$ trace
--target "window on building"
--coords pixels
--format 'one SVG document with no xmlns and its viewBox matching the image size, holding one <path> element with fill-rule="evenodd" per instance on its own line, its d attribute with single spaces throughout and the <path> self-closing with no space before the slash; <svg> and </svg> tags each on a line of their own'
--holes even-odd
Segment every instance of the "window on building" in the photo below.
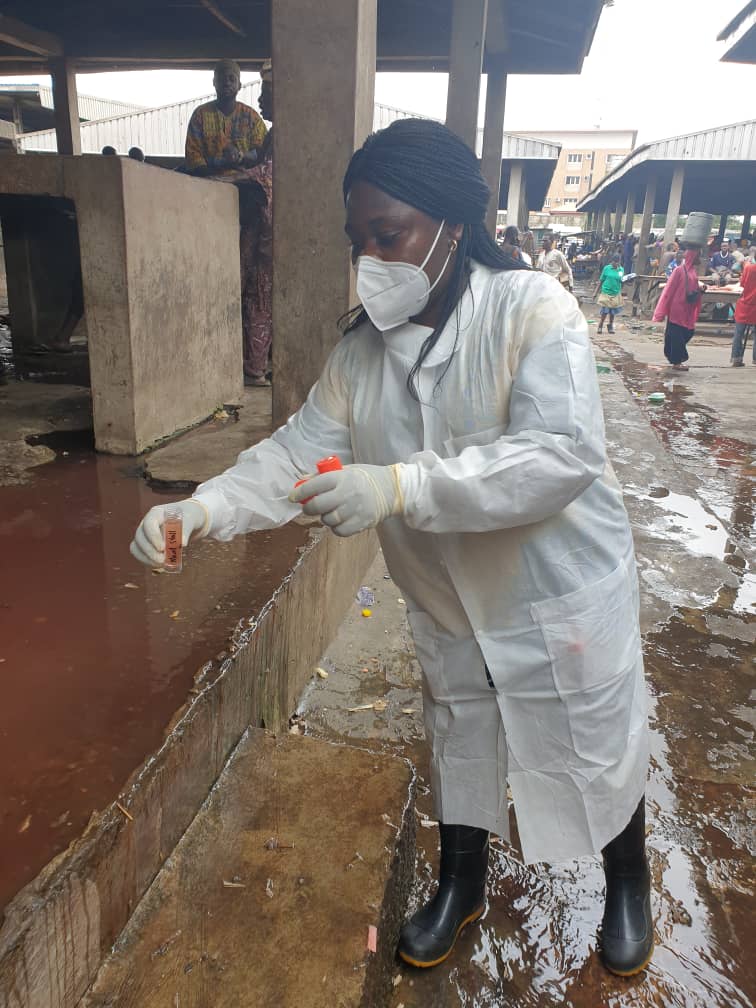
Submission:
<svg viewBox="0 0 756 1008">
<path fill-rule="evenodd" d="M 607 172 L 611 171 L 615 167 L 622 161 L 624 160 L 625 154 L 611 154 L 606 156 L 606 164 Z"/>
<path fill-rule="evenodd" d="M 548 196 L 544 201 L 544 208 L 549 208 L 551 205 L 551 200 Z"/>
<path fill-rule="evenodd" d="M 577 202 L 577 198 L 565 198 L 562 203 L 566 206 L 570 205 L 571 206 L 575 206 Z"/>
<path fill-rule="evenodd" d="M 567 175 L 565 181 L 568 187 L 572 186 L 576 187 L 580 185 L 580 175 Z"/>
<path fill-rule="evenodd" d="M 583 155 L 579 153 L 569 153 L 567 159 L 569 164 L 577 164 L 581 163 L 583 159 Z"/>
</svg>

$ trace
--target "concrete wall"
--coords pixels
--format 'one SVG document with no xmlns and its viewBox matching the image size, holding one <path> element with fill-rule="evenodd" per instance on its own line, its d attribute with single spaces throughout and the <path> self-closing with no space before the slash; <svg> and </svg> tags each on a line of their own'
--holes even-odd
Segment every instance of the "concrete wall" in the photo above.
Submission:
<svg viewBox="0 0 756 1008">
<path fill-rule="evenodd" d="M 114 806 L 93 816 L 84 835 L 40 874 L 7 908 L 0 930 L 0 1005 L 16 1008 L 75 1008 L 147 888 L 191 822 L 247 725 L 264 725 L 276 732 L 284 729 L 304 685 L 334 635 L 378 546 L 373 532 L 342 540 L 320 529 L 252 627 L 236 635 L 218 674 L 177 715 L 164 745 L 132 777 L 119 798 L 132 817 L 130 821 Z"/>
<path fill-rule="evenodd" d="M 220 404 L 237 400 L 242 386 L 238 196 L 233 186 L 188 177 L 129 160 L 95 156 L 71 157 L 0 156 L 0 194 L 65 196 L 73 201 L 77 215 L 90 360 L 96 444 L 99 451 L 136 455 L 162 439 L 205 418 Z"/>
</svg>

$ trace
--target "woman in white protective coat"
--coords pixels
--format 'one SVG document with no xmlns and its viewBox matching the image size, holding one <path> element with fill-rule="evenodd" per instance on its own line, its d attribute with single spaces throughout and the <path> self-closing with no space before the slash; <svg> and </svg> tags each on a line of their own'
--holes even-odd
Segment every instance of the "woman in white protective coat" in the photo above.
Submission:
<svg viewBox="0 0 756 1008">
<path fill-rule="evenodd" d="M 424 679 L 424 715 L 441 843 L 440 881 L 435 897 L 403 925 L 398 954 L 411 965 L 432 966 L 449 956 L 460 930 L 484 912 L 489 831 L 508 838 L 507 787 L 510 783 L 524 860 L 531 863 L 603 854 L 607 886 L 601 938 L 602 960 L 611 971 L 629 976 L 646 966 L 654 947 L 643 804 L 648 761 L 646 709 L 633 542 L 621 491 L 606 457 L 602 410 L 587 326 L 575 300 L 554 280 L 505 255 L 484 229 L 488 192 L 471 149 L 443 126 L 431 121 L 404 119 L 371 136 L 353 157 L 343 184 L 360 307 L 348 318 L 345 332 L 301 409 L 270 437 L 242 453 L 235 466 L 199 487 L 191 500 L 181 502 L 186 536 L 223 538 L 283 524 L 305 509 L 343 537 L 376 526 L 389 570 L 403 594 Z M 151 565 L 162 562 L 163 506 L 150 510 L 131 543 L 134 556 Z M 327 454 L 338 454 L 345 466 L 292 489 Z"/>
</svg>

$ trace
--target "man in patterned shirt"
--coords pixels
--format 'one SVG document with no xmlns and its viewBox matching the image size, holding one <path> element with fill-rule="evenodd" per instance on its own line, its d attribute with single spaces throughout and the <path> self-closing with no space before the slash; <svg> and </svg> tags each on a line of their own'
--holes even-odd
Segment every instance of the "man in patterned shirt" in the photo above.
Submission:
<svg viewBox="0 0 756 1008">
<path fill-rule="evenodd" d="M 269 305 L 272 285 L 270 256 L 266 257 L 261 246 L 261 214 L 272 198 L 264 183 L 270 172 L 266 152 L 271 145 L 263 146 L 267 131 L 261 116 L 250 107 L 235 100 L 240 88 L 240 67 L 233 60 L 222 60 L 215 67 L 213 80 L 217 99 L 194 109 L 188 126 L 185 149 L 186 168 L 193 175 L 211 177 L 237 186 L 239 191 L 242 336 L 245 385 L 270 385 L 265 375 L 271 338 L 270 310 L 259 311 L 260 290 L 267 290 L 269 296 L 264 307 Z M 261 282 L 267 275 L 269 284 L 261 288 Z"/>
<path fill-rule="evenodd" d="M 238 168 L 253 167 L 257 162 L 257 152 L 263 143 L 267 132 L 262 117 L 250 107 L 237 101 L 236 97 L 241 86 L 239 65 L 231 60 L 222 60 L 215 67 L 213 80 L 217 99 L 194 109 L 188 126 L 185 149 L 187 167 L 190 173 L 203 176 L 220 175 Z"/>
</svg>

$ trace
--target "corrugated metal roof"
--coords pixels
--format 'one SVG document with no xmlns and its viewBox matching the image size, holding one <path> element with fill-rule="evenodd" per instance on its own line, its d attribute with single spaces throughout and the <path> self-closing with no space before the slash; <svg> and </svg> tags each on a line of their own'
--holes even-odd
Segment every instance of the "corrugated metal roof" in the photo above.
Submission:
<svg viewBox="0 0 756 1008">
<path fill-rule="evenodd" d="M 585 197 L 578 206 L 579 210 L 591 203 L 602 193 L 637 166 L 647 161 L 756 161 L 756 119 L 721 127 L 717 127 L 695 133 L 673 137 L 643 145 L 632 152 Z"/>
<path fill-rule="evenodd" d="M 139 146 L 147 155 L 183 157 L 187 125 L 192 112 L 199 104 L 213 100 L 213 94 L 188 101 L 81 124 L 82 152 L 97 153 L 106 145 L 112 145 L 120 153 L 126 153 L 131 146 Z M 558 160 L 560 145 L 527 137 L 504 134 L 502 159 L 541 159 Z M 401 118 L 432 118 L 376 102 L 373 129 L 378 130 Z M 56 151 L 56 139 L 54 129 L 25 134 L 21 138 L 22 149 L 32 151 Z M 261 82 L 256 81 L 242 85 L 239 100 L 256 108 Z M 478 129 L 477 147 L 479 157 L 482 144 L 483 129 Z"/>
<path fill-rule="evenodd" d="M 79 118 L 86 120 L 94 120 L 141 111 L 143 107 L 136 104 L 106 99 L 79 93 L 78 98 Z M 36 83 L 22 84 L 14 84 L 0 85 L 0 92 L 32 97 L 37 96 L 42 107 L 53 110 L 54 106 L 52 88 L 46 85 Z"/>
<path fill-rule="evenodd" d="M 142 110 L 143 106 L 131 103 L 101 98 L 84 94 L 78 94 L 78 100 L 79 118 L 87 121 L 100 119 L 138 112 Z M 44 85 L 39 85 L 40 102 L 45 108 L 54 109 L 52 88 Z"/>
</svg>

